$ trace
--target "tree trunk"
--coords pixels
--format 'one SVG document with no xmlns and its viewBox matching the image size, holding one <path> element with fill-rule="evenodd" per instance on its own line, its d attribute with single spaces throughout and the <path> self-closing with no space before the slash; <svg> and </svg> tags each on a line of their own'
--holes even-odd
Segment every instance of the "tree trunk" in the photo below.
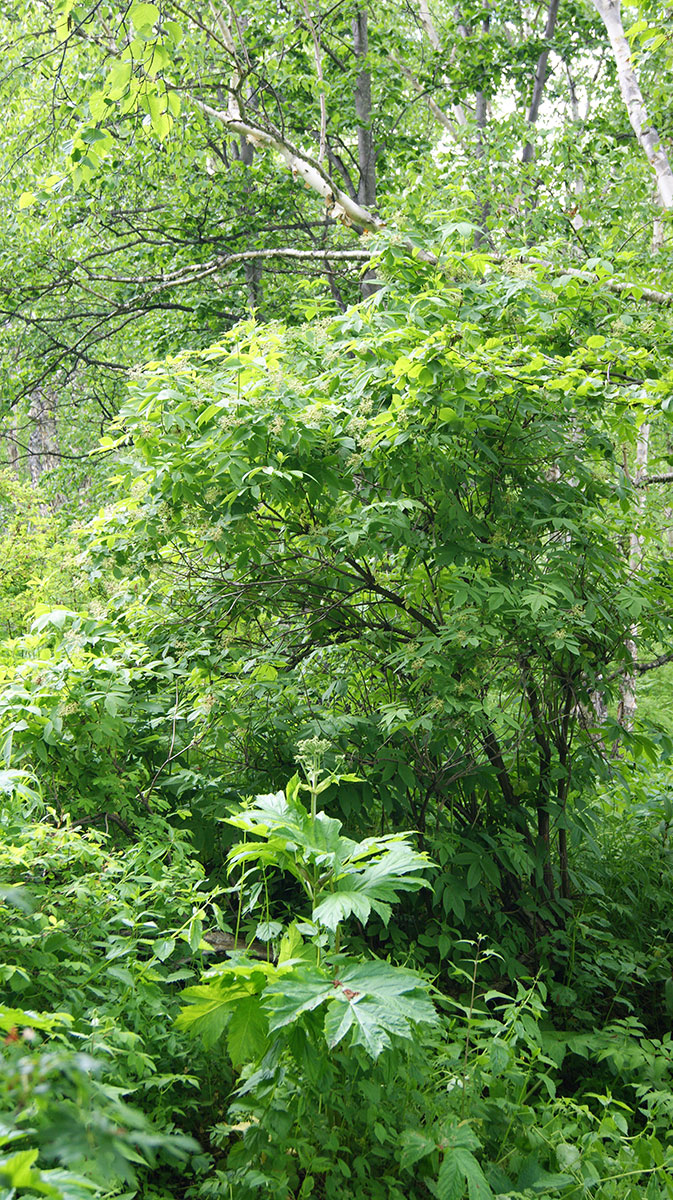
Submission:
<svg viewBox="0 0 673 1200">
<path fill-rule="evenodd" d="M 673 171 L 656 129 L 650 124 L 637 77 L 631 58 L 630 48 L 624 32 L 620 10 L 620 0 L 594 0 L 595 6 L 605 26 L 615 59 L 620 89 L 634 133 L 656 175 L 658 191 L 662 206 L 666 210 L 673 209 Z"/>
<path fill-rule="evenodd" d="M 476 93 L 475 102 L 475 113 L 477 132 L 476 157 L 482 159 L 485 154 L 485 143 L 484 132 L 486 128 L 488 116 L 488 102 L 485 93 L 481 90 Z M 490 203 L 488 199 L 484 199 L 480 206 L 480 214 L 481 228 L 475 229 L 474 240 L 475 249 L 479 249 L 488 244 L 487 224 L 490 213 Z"/>
<path fill-rule="evenodd" d="M 371 73 L 367 65 L 363 65 L 358 71 L 355 92 L 355 107 L 357 119 L 357 136 L 359 177 L 357 199 L 359 204 L 370 213 L 374 210 L 376 202 L 376 159 L 372 129 L 372 108 Z M 353 19 L 353 44 L 355 56 L 358 61 L 365 60 L 368 53 L 368 29 L 366 9 L 357 7 Z M 361 291 L 364 299 L 378 291 L 375 272 L 367 271 L 361 280 Z"/>
<path fill-rule="evenodd" d="M 485 135 L 488 119 L 488 95 L 481 89 L 476 92 L 475 99 L 476 147 L 475 153 L 477 158 L 482 159 L 486 155 Z M 487 197 L 480 205 L 480 219 L 482 228 L 475 231 L 474 240 L 475 249 L 480 249 L 489 242 L 487 224 L 491 209 L 490 202 Z M 490 27 L 490 15 L 488 4 L 482 22 L 482 33 L 487 34 Z M 485 190 L 488 198 L 488 181 L 485 181 L 486 185 Z"/>
<path fill-rule="evenodd" d="M 636 683 L 637 643 L 638 626 L 634 623 L 625 644 L 632 665 L 632 669 L 627 669 L 620 684 L 620 700 L 618 708 L 618 720 L 626 731 L 633 729 L 637 704 Z M 648 422 L 640 427 L 637 443 L 635 473 L 633 482 L 637 485 L 646 477 L 649 451 L 650 426 Z M 636 576 L 640 570 L 643 552 L 643 542 L 637 529 L 630 534 L 630 544 L 629 563 L 632 576 Z"/>
<path fill-rule="evenodd" d="M 261 278 L 264 265 L 258 260 L 244 262 L 244 274 L 249 307 L 254 310 L 259 307 L 261 300 Z M 233 158 L 239 161 L 249 170 L 252 166 L 254 158 L 254 147 L 245 135 L 241 134 L 239 140 L 234 142 L 232 153 Z M 252 183 L 248 180 L 245 185 L 245 194 L 250 194 L 253 189 Z"/>
<path fill-rule="evenodd" d="M 545 28 L 544 37 L 547 44 L 540 54 L 537 64 L 531 100 L 527 116 L 527 122 L 530 127 L 534 126 L 537 120 L 547 74 L 547 68 L 550 49 L 550 43 L 555 30 L 560 0 L 550 0 Z M 523 147 L 522 160 L 525 164 L 531 162 L 534 156 L 534 149 L 531 142 L 527 141 Z"/>
<path fill-rule="evenodd" d="M 33 486 L 38 487 L 43 471 L 52 469 L 56 466 L 57 450 L 56 427 L 53 396 L 40 390 L 36 390 L 33 395 L 28 412 L 28 420 L 29 424 L 27 464 L 29 476 Z"/>
</svg>

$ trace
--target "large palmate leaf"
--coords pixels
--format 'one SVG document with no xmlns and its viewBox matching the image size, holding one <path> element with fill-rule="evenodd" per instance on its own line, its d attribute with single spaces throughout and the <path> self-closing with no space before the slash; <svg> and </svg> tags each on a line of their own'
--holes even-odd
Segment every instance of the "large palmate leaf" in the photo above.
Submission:
<svg viewBox="0 0 673 1200">
<path fill-rule="evenodd" d="M 293 874 L 301 880 L 303 864 L 313 862 L 329 875 L 356 844 L 341 835 L 341 822 L 321 812 L 312 817 L 296 798 L 296 790 L 289 785 L 287 792 L 260 796 L 227 822 L 263 840 L 246 842 L 235 845 L 228 854 L 229 869 L 254 863 L 274 865 Z"/>
<path fill-rule="evenodd" d="M 347 998 L 341 1003 L 330 1003 L 325 1019 L 324 1028 L 328 1046 L 332 1049 L 350 1032 L 351 1036 L 351 1044 L 362 1046 L 372 1058 L 376 1059 L 384 1049 L 390 1046 L 392 1037 L 409 1039 L 413 1033 L 409 1020 L 390 1007 L 382 1004 L 378 1001 L 359 996 L 355 1002 Z"/>
<path fill-rule="evenodd" d="M 245 1063 L 260 1057 L 266 1047 L 268 1034 L 268 1022 L 257 995 L 251 995 L 236 1002 L 227 1030 L 227 1046 L 233 1065 L 238 1068 Z"/>
<path fill-rule="evenodd" d="M 187 1007 L 182 1008 L 176 1020 L 177 1025 L 201 1036 L 206 1047 L 212 1047 L 221 1036 L 232 1018 L 237 1017 L 230 1039 L 236 1061 L 244 1061 L 240 1057 L 251 1044 L 253 1040 L 263 1042 L 265 1036 L 264 1019 L 261 1013 L 253 1017 L 254 1003 L 259 1007 L 258 997 L 265 986 L 269 972 L 276 969 L 270 964 L 257 963 L 239 965 L 226 969 L 209 982 L 185 989 L 181 998 L 187 1002 Z"/>
<path fill-rule="evenodd" d="M 348 881 L 343 881 L 336 891 L 328 893 L 312 910 L 312 919 L 334 931 L 343 920 L 353 914 L 364 926 L 369 918 L 373 905 L 372 899 L 355 887 L 348 887 Z"/>
<path fill-rule="evenodd" d="M 377 960 L 361 963 L 338 958 L 331 972 L 317 967 L 302 969 L 283 981 L 282 992 L 278 992 L 272 982 L 266 990 L 265 1005 L 269 1015 L 269 1027 L 273 1032 L 295 1022 L 305 1013 L 323 1004 L 327 1005 L 324 1027 L 327 1044 L 332 1049 L 350 1032 L 350 1044 L 363 1046 L 374 1059 L 396 1038 L 411 1039 L 415 1025 L 431 1026 L 437 1022 L 437 1014 L 427 994 L 427 986 L 421 976 L 415 972 Z"/>
<path fill-rule="evenodd" d="M 365 925 L 373 909 L 387 925 L 391 911 L 391 903 L 397 900 L 399 892 L 415 890 L 427 885 L 420 872 L 432 865 L 426 855 L 415 850 L 404 833 L 376 839 L 369 839 L 355 846 L 342 862 L 340 871 L 333 882 L 334 890 L 323 896 L 313 910 L 313 920 L 322 923 L 334 931 L 344 918 L 353 915 Z"/>
<path fill-rule="evenodd" d="M 282 993 L 270 986 L 266 996 L 266 1005 L 269 1016 L 269 1027 L 272 1032 L 293 1023 L 305 1012 L 310 1012 L 332 997 L 334 990 L 334 980 L 328 973 L 317 968 L 306 967 L 294 972 L 293 977 L 283 980 Z"/>
<path fill-rule="evenodd" d="M 258 839 L 236 844 L 228 854 L 229 869 L 274 866 L 293 875 L 301 884 L 312 903 L 312 920 L 335 932 L 339 924 L 352 915 L 365 925 L 374 910 L 387 925 L 393 903 L 401 892 L 415 890 L 426 885 L 422 872 L 432 865 L 427 855 L 416 850 L 405 833 L 370 838 L 358 843 L 341 834 L 341 822 L 323 812 L 311 813 L 299 802 L 299 782 L 295 776 L 286 791 L 259 797 L 228 821 Z"/>
</svg>

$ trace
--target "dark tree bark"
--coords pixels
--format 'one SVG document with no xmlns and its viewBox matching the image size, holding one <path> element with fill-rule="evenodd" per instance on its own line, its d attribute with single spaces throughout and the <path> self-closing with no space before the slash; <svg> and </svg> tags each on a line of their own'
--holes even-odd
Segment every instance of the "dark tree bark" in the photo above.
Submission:
<svg viewBox="0 0 673 1200">
<path fill-rule="evenodd" d="M 359 177 L 357 199 L 359 204 L 369 212 L 374 211 L 376 200 L 376 157 L 372 127 L 372 103 L 371 72 L 364 61 L 357 74 L 355 93 L 355 106 L 357 121 L 357 136 Z M 367 14 L 366 9 L 357 7 L 353 19 L 353 45 L 356 59 L 360 62 L 366 59 L 369 50 Z M 362 279 L 361 290 L 364 298 L 374 293 L 378 288 L 374 271 L 367 271 Z"/>
<path fill-rule="evenodd" d="M 547 44 L 539 56 L 535 75 L 532 95 L 527 117 L 528 125 L 532 127 L 536 123 L 545 86 L 550 48 L 550 43 L 555 31 L 560 0 L 550 0 L 545 28 L 544 37 Z M 531 162 L 534 156 L 534 149 L 531 142 L 527 141 L 524 146 L 521 160 L 525 163 Z"/>
</svg>

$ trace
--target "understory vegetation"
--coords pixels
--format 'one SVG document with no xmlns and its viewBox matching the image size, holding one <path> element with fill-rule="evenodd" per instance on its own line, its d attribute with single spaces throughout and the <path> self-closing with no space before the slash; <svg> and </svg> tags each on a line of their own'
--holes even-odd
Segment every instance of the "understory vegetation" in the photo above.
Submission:
<svg viewBox="0 0 673 1200">
<path fill-rule="evenodd" d="M 2 147 L 0 505 L 0 1200 L 552 1200 L 670 1200 L 673 1195 L 673 411 L 670 119 L 671 18 L 644 1 L 622 14 L 603 0 L 527 5 L 391 3 L 202 5 L 38 2 L 2 13 L 6 144 Z"/>
</svg>

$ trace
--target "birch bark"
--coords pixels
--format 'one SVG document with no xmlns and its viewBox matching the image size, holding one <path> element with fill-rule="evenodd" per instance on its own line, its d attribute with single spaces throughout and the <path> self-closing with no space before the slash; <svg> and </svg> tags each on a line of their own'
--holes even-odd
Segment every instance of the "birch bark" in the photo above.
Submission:
<svg viewBox="0 0 673 1200">
<path fill-rule="evenodd" d="M 190 95 L 185 96 L 194 107 L 224 124 L 227 128 L 243 137 L 256 148 L 264 148 L 276 151 L 294 177 L 303 180 L 304 184 L 324 199 L 328 211 L 333 218 L 363 231 L 373 232 L 382 228 L 384 224 L 366 208 L 336 186 L 322 164 L 284 138 L 281 133 L 271 127 L 263 128 L 245 116 L 239 93 L 242 75 L 233 30 L 221 12 L 216 20 L 223 42 L 232 61 L 227 110 L 217 109 Z"/>
<path fill-rule="evenodd" d="M 666 210 L 673 209 L 673 172 L 657 131 L 649 120 L 621 19 L 620 0 L 594 0 L 595 6 L 605 26 L 615 59 L 620 89 L 633 131 L 655 174 L 662 207 Z"/>
</svg>

